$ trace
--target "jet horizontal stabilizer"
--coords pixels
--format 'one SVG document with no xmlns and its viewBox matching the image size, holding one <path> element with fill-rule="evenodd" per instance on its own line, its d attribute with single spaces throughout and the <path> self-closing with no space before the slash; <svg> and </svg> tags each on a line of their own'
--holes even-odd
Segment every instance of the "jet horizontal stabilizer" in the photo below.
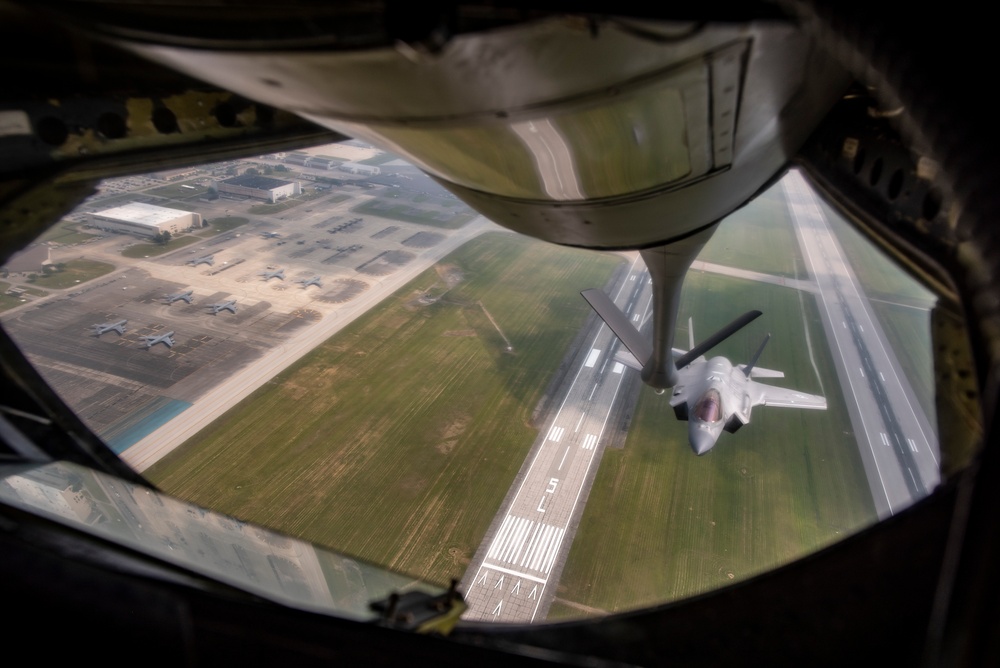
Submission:
<svg viewBox="0 0 1000 668">
<path fill-rule="evenodd" d="M 640 364 L 645 364 L 652 354 L 652 346 L 637 330 L 626 315 L 622 312 L 604 292 L 599 289 L 589 289 L 580 293 L 584 298 L 604 321 Z"/>
<path fill-rule="evenodd" d="M 693 361 L 760 316 L 762 312 L 758 310 L 751 310 L 740 316 L 680 357 L 675 360 L 677 369 L 682 369 Z"/>
</svg>

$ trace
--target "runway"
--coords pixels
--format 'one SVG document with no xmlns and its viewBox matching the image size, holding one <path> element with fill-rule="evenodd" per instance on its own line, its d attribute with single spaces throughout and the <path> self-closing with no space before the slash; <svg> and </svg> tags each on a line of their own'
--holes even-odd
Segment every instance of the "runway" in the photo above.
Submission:
<svg viewBox="0 0 1000 668">
<path fill-rule="evenodd" d="M 619 342 L 602 322 L 588 347 L 580 353 L 578 369 L 555 416 L 542 431 L 461 584 L 469 607 L 462 619 L 471 622 L 527 623 L 545 618 L 603 452 L 607 421 L 622 383 L 623 369 L 612 360 Z M 783 181 L 787 201 L 810 276 L 806 279 L 790 279 L 697 261 L 692 269 L 774 284 L 816 294 L 826 334 L 836 366 L 879 517 L 886 517 L 928 494 L 939 482 L 938 449 L 935 433 L 915 397 L 871 309 L 807 184 L 794 172 Z M 649 305 L 648 277 L 641 264 L 633 263 L 614 300 L 638 325 Z"/>
<path fill-rule="evenodd" d="M 819 287 L 818 297 L 820 314 L 829 341 L 879 518 L 884 519 L 929 494 L 940 482 L 938 445 L 935 433 L 892 351 L 863 291 L 858 288 L 856 278 L 809 187 L 801 175 L 792 171 L 781 181 L 808 271 Z"/>
<path fill-rule="evenodd" d="M 578 369 L 553 418 L 541 432 L 515 482 L 513 491 L 495 518 L 461 585 L 469 608 L 463 617 L 465 621 L 526 622 L 544 619 L 551 604 L 559 578 L 603 452 L 609 417 L 624 377 L 625 367 L 613 359 L 620 343 L 603 322 L 598 327 L 580 356 Z M 639 325 L 650 307 L 651 286 L 644 266 L 637 255 L 614 296 L 615 303 Z"/>
</svg>

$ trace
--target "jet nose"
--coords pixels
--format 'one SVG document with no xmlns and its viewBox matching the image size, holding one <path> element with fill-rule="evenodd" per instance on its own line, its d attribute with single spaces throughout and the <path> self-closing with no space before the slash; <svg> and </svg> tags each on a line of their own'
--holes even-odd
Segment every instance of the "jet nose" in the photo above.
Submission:
<svg viewBox="0 0 1000 668">
<path fill-rule="evenodd" d="M 716 441 L 714 435 L 707 430 L 694 428 L 690 430 L 689 437 L 691 447 L 695 454 L 700 456 L 712 449 Z"/>
</svg>

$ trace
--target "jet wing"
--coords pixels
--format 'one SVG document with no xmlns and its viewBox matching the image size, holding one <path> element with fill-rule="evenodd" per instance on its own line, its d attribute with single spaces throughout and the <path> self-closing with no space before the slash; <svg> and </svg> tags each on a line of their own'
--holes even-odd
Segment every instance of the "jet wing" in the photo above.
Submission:
<svg viewBox="0 0 1000 668">
<path fill-rule="evenodd" d="M 776 387 L 748 380 L 748 392 L 754 405 L 762 405 L 776 407 L 797 408 L 824 410 L 828 407 L 825 397 L 803 393 L 792 389 Z"/>
</svg>

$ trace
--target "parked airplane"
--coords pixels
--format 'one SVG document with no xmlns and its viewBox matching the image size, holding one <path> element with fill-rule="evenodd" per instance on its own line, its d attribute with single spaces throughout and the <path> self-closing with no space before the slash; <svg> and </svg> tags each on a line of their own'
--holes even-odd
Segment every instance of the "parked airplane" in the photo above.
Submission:
<svg viewBox="0 0 1000 668">
<path fill-rule="evenodd" d="M 214 263 L 214 255 L 209 255 L 192 259 L 186 262 L 189 265 L 196 266 L 200 264 L 207 264 L 211 267 Z"/>
<path fill-rule="evenodd" d="M 303 290 L 311 285 L 315 285 L 322 288 L 321 277 L 317 275 L 309 279 L 301 279 L 294 282 L 302 284 Z"/>
<path fill-rule="evenodd" d="M 91 326 L 93 335 L 99 337 L 104 333 L 110 331 L 114 331 L 121 335 L 123 335 L 125 331 L 125 326 L 128 321 L 124 319 L 117 322 L 111 323 L 95 324 Z"/>
<path fill-rule="evenodd" d="M 148 349 L 157 344 L 162 343 L 169 348 L 173 346 L 175 342 L 171 336 L 175 333 L 171 331 L 160 335 L 152 336 L 144 336 L 140 337 L 145 349 Z"/>
<path fill-rule="evenodd" d="M 163 298 L 166 304 L 171 304 L 176 301 L 180 300 L 184 300 L 186 303 L 191 304 L 193 295 L 193 290 L 189 290 L 185 292 L 166 295 Z"/>
<path fill-rule="evenodd" d="M 237 311 L 236 300 L 229 300 L 224 302 L 209 305 L 206 307 L 212 309 L 213 316 L 223 310 L 228 310 L 235 314 Z"/>
<path fill-rule="evenodd" d="M 276 238 L 280 238 L 281 234 L 280 233 L 272 232 L 262 232 L 262 234 L 263 238 L 267 239 Z"/>
<path fill-rule="evenodd" d="M 274 271 L 265 271 L 260 273 L 259 275 L 264 277 L 265 282 L 273 278 L 277 278 L 283 281 L 285 278 L 284 269 L 279 269 Z"/>
<path fill-rule="evenodd" d="M 693 337 L 693 327 L 689 326 L 689 351 L 672 349 L 674 372 L 677 379 L 670 402 L 677 418 L 689 421 L 689 442 L 694 453 L 701 456 L 713 448 L 723 430 L 733 433 L 749 422 L 752 408 L 757 405 L 826 410 L 826 398 L 754 382 L 751 377 L 784 377 L 783 372 L 755 367 L 756 363 L 769 339 L 768 334 L 748 364 L 734 367 L 727 358 L 718 356 L 706 361 L 703 354 L 762 314 L 755 310 L 744 314 L 696 346 Z M 617 352 L 615 360 L 641 372 L 645 365 L 639 361 L 649 356 L 651 347 L 626 317 L 602 291 L 594 289 L 582 293 L 585 298 L 619 338 L 627 350 Z"/>
</svg>

